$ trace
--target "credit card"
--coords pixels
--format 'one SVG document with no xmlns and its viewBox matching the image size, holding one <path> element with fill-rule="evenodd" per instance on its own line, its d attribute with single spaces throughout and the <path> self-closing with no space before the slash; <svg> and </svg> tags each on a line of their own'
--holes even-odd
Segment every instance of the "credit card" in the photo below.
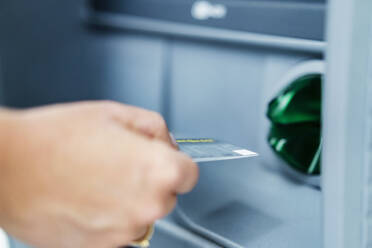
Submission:
<svg viewBox="0 0 372 248">
<path fill-rule="evenodd" d="M 188 155 L 192 158 L 194 162 L 205 162 L 223 160 L 239 159 L 244 158 L 258 156 L 258 154 L 249 150 L 240 147 L 221 141 L 209 138 L 183 138 L 181 139 L 175 139 L 178 145 L 180 150 Z"/>
</svg>

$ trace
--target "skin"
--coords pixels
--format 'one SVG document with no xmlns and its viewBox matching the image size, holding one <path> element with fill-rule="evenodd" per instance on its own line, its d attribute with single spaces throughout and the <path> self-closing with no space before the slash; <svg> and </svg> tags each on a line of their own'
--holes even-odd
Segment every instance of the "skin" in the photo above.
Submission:
<svg viewBox="0 0 372 248">
<path fill-rule="evenodd" d="M 77 248 L 113 248 L 127 245 L 143 236 L 148 226 L 169 213 L 175 207 L 177 195 L 188 192 L 195 186 L 198 176 L 198 168 L 190 158 L 176 150 L 170 139 L 165 122 L 159 114 L 141 109 L 112 102 L 84 102 L 80 103 L 58 105 L 19 111 L 1 110 L 0 115 L 0 226 L 12 235 L 36 247 L 43 248 Z"/>
</svg>

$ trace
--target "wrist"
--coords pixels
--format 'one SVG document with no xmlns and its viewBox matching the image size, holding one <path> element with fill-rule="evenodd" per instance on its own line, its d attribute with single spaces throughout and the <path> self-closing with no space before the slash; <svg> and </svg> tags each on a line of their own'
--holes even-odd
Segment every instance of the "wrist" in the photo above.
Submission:
<svg viewBox="0 0 372 248">
<path fill-rule="evenodd" d="M 4 220 L 7 215 L 7 208 L 9 197 L 10 192 L 9 191 L 11 187 L 9 184 L 9 168 L 11 165 L 11 159 L 12 149 L 15 137 L 16 115 L 16 111 L 7 110 L 7 109 L 0 108 L 0 227 L 2 227 Z"/>
</svg>

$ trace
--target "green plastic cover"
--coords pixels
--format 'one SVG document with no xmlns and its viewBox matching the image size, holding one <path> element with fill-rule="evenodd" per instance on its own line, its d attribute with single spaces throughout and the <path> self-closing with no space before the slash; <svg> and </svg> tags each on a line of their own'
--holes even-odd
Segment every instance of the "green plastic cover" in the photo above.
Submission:
<svg viewBox="0 0 372 248">
<path fill-rule="evenodd" d="M 309 175 L 319 175 L 321 170 L 320 160 L 322 143 L 321 138 L 321 88 L 322 74 L 310 74 L 299 78 L 282 90 L 274 99 L 270 101 L 268 108 L 267 115 L 271 123 L 271 127 L 268 137 L 268 141 L 270 146 L 279 157 L 286 161 L 289 166 L 299 172 Z"/>
</svg>

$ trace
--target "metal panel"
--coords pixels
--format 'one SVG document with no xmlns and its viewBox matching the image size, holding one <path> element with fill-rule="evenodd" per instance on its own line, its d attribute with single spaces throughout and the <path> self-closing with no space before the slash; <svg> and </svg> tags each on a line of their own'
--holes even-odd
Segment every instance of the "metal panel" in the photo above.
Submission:
<svg viewBox="0 0 372 248">
<path fill-rule="evenodd" d="M 183 223 L 191 229 L 219 242 L 225 247 L 279 247 L 288 248 L 307 247 L 312 248 L 321 246 L 321 194 L 318 190 L 302 184 L 281 174 L 281 162 L 268 151 L 266 139 L 268 128 L 265 112 L 269 101 L 279 90 L 290 82 L 283 81 L 289 71 L 299 63 L 313 57 L 305 54 L 258 49 L 251 47 L 234 47 L 203 43 L 177 41 L 172 47 L 172 62 L 170 124 L 171 130 L 184 136 L 212 136 L 242 145 L 259 152 L 261 158 L 238 161 L 200 164 L 200 180 L 196 189 L 190 194 L 180 199 L 180 207 L 190 222 Z"/>
<path fill-rule="evenodd" d="M 185 42 L 176 42 L 173 47 L 173 63 L 171 81 L 172 81 L 171 90 L 170 128 L 178 133 L 189 134 L 196 136 L 209 136 L 237 142 L 241 145 L 247 145 L 256 147 L 256 135 L 248 130 L 257 130 L 259 124 L 256 120 L 260 117 L 260 112 L 255 103 L 260 102 L 261 90 L 261 84 L 264 74 L 263 64 L 266 56 L 255 50 L 247 50 L 216 45 Z"/>
<path fill-rule="evenodd" d="M 366 214 L 368 195 L 366 191 L 369 184 L 366 180 L 370 166 L 368 158 L 372 152 L 369 147 L 370 115 L 370 97 L 368 90 L 372 85 L 371 68 L 371 55 L 372 1 L 348 1 L 330 0 L 329 25 L 327 59 L 328 65 L 323 97 L 324 107 L 323 115 L 324 125 L 323 131 L 324 141 L 322 160 L 323 169 L 324 213 L 324 248 L 332 248 L 369 247 L 366 241 L 371 234 L 370 230 L 366 230 L 365 221 L 370 221 L 370 214 Z"/>
<path fill-rule="evenodd" d="M 101 84 L 102 90 L 100 93 L 101 98 L 111 99 L 129 104 L 138 106 L 159 112 L 163 112 L 163 106 L 164 102 L 163 93 L 163 85 L 166 75 L 165 64 L 167 63 L 166 52 L 166 41 L 160 38 L 141 36 L 130 34 L 115 35 L 105 36 L 105 34 L 100 34 L 105 37 L 104 47 L 109 57 L 104 66 L 105 69 Z"/>
<path fill-rule="evenodd" d="M 221 29 L 178 23 L 156 20 L 133 16 L 121 15 L 115 15 L 104 13 L 93 12 L 91 13 L 85 13 L 85 18 L 89 24 L 98 25 L 96 26 L 117 30 L 126 30 L 156 34 L 165 35 L 168 37 L 172 37 L 219 42 L 224 44 L 229 43 L 243 45 L 253 45 L 259 47 L 284 49 L 290 51 L 305 51 L 318 54 L 323 52 L 326 45 L 324 41 L 320 41 L 270 35 L 247 32 Z"/>
</svg>

